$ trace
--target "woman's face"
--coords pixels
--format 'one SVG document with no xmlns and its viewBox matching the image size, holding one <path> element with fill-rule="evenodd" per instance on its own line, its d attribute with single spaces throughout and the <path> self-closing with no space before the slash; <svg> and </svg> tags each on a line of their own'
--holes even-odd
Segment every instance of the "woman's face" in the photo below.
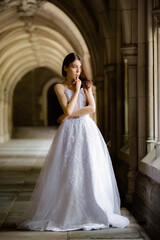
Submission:
<svg viewBox="0 0 160 240">
<path fill-rule="evenodd" d="M 67 78 L 69 79 L 73 79 L 74 80 L 78 77 L 80 76 L 82 70 L 82 66 L 80 61 L 77 59 L 76 60 L 71 63 L 70 63 L 68 67 L 64 66 L 64 70 L 65 70 L 67 74 Z"/>
</svg>

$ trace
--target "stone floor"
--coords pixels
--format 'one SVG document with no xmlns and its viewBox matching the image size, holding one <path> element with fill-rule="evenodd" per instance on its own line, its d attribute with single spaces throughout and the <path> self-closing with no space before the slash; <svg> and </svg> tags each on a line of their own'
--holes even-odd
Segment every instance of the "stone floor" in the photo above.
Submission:
<svg viewBox="0 0 160 240">
<path fill-rule="evenodd" d="M 58 232 L 52 232 L 30 231 L 17 231 L 15 227 L 15 221 L 23 212 L 34 188 L 36 180 L 43 164 L 50 145 L 52 140 L 53 139 L 12 139 L 6 143 L 0 144 L 0 228 L 0 239 L 7 240 L 17 240 L 21 239 L 23 240 L 27 239 L 32 240 L 56 240 L 61 239 L 70 240 L 68 239 L 74 240 L 79 239 L 83 240 L 90 239 L 97 239 L 101 240 L 108 239 L 136 239 L 140 240 L 144 239 L 149 240 L 149 238 L 146 234 L 144 230 L 138 224 L 135 219 L 125 207 L 121 209 L 123 215 L 129 218 L 131 223 L 129 227 L 122 229 L 111 228 L 103 230 L 82 231 Z"/>
</svg>

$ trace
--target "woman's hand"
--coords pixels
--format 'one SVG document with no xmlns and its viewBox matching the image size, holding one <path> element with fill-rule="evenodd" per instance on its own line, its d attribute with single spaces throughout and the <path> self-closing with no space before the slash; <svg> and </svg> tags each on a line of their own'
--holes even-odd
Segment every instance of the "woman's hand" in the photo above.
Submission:
<svg viewBox="0 0 160 240">
<path fill-rule="evenodd" d="M 69 118 L 69 115 L 65 114 L 62 114 L 58 119 L 57 122 L 60 124 L 65 123 L 63 122 Z"/>
<path fill-rule="evenodd" d="M 79 92 L 78 91 L 80 90 L 81 86 L 81 81 L 78 77 L 73 81 L 73 85 L 75 85 L 75 91 Z"/>
</svg>

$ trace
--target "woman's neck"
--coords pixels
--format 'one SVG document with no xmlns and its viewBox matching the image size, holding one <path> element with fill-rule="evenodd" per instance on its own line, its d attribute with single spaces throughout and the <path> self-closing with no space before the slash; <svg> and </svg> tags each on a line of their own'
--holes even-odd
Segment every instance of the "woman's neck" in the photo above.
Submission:
<svg viewBox="0 0 160 240">
<path fill-rule="evenodd" d="M 72 87 L 73 85 L 72 86 L 73 80 L 71 79 L 65 79 L 65 81 L 63 83 L 67 85 L 68 87 Z"/>
</svg>

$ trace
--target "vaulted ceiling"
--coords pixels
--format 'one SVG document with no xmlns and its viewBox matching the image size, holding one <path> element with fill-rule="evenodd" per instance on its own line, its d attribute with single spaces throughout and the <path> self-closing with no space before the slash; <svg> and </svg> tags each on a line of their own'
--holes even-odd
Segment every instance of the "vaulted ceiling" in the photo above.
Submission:
<svg viewBox="0 0 160 240">
<path fill-rule="evenodd" d="M 45 67 L 49 68 L 61 77 L 61 68 L 62 62 L 66 54 L 70 52 L 78 52 L 84 59 L 88 73 L 89 78 L 92 78 L 92 75 L 95 74 L 98 68 L 99 60 L 99 46 L 101 43 L 100 32 L 106 31 L 107 27 L 103 29 L 103 25 L 102 22 L 109 26 L 106 13 L 108 8 L 107 1 L 103 1 L 93 0 L 94 1 L 68 0 L 45 1 L 37 0 L 4 0 L 0 2 L 0 66 L 1 78 L 0 76 L 1 91 L 9 92 L 11 91 L 12 93 L 18 81 L 30 70 L 40 67 Z"/>
<path fill-rule="evenodd" d="M 8 140 L 11 134 L 12 128 L 12 108 L 14 90 L 18 82 L 29 72 L 37 68 L 47 68 L 51 70 L 56 77 L 61 77 L 61 68 L 64 57 L 70 52 L 76 52 L 83 57 L 87 71 L 88 77 L 93 80 L 97 87 L 97 95 L 103 105 L 103 101 L 99 89 L 103 88 L 103 84 L 106 76 L 106 66 L 110 66 L 115 65 L 116 59 L 117 9 L 118 0 L 39 0 L 1 0 L 0 3 L 0 114 L 1 118 L 0 125 L 0 142 Z"/>
</svg>

